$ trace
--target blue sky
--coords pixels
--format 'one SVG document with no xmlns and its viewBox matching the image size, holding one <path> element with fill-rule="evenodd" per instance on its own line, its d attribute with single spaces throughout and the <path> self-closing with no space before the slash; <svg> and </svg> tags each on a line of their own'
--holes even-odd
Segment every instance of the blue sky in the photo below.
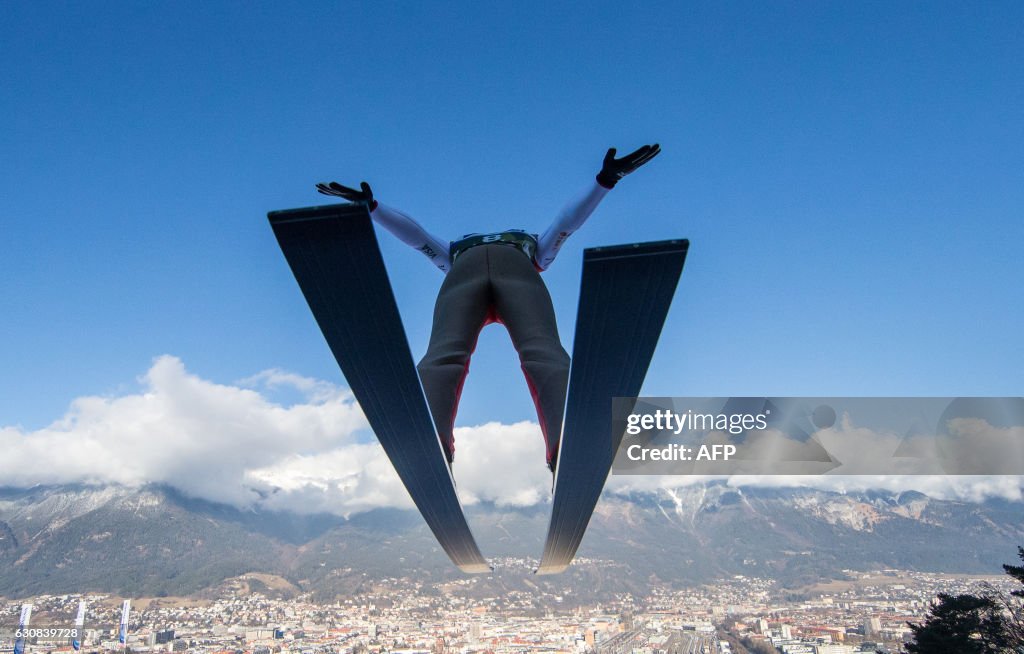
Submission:
<svg viewBox="0 0 1024 654">
<path fill-rule="evenodd" d="M 514 226 L 541 231 L 562 204 L 592 180 L 606 148 L 660 142 L 664 153 L 615 189 L 546 274 L 567 348 L 571 346 L 582 247 L 678 237 L 691 238 L 691 254 L 645 389 L 648 395 L 1020 395 L 1024 365 L 1021 243 L 1024 200 L 1024 6 L 1019 3 L 539 3 L 77 3 L 17 2 L 6 5 L 1 28 L 0 173 L 4 236 L 0 244 L 0 425 L 37 429 L 61 417 L 75 398 L 133 393 L 156 357 L 170 354 L 202 378 L 227 385 L 271 368 L 340 384 L 340 376 L 266 224 L 266 211 L 322 203 L 315 181 L 370 182 L 380 199 L 411 214 L 442 237 Z M 533 419 L 532 404 L 504 331 L 485 329 L 464 394 L 461 423 Z M 433 298 L 442 278 L 422 257 L 382 232 L 381 242 L 416 356 L 426 347 Z"/>
</svg>

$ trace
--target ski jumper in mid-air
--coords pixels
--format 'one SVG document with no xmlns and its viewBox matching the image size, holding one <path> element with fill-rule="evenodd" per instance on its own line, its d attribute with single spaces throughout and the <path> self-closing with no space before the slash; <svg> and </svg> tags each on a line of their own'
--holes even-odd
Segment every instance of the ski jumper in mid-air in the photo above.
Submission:
<svg viewBox="0 0 1024 654">
<path fill-rule="evenodd" d="M 547 230 L 539 235 L 516 229 L 487 234 L 469 234 L 456 241 L 443 241 L 428 232 L 412 218 L 374 199 L 370 186 L 362 181 L 360 191 L 334 182 L 317 184 L 318 192 L 367 204 L 372 219 L 407 244 L 424 253 L 446 276 L 435 303 L 432 330 L 427 351 L 417 368 L 449 465 L 454 459 L 454 423 L 462 389 L 480 330 L 493 321 L 504 324 L 520 357 L 521 366 L 534 401 L 546 448 L 546 462 L 553 472 L 556 464 L 569 374 L 569 357 L 560 342 L 551 298 L 539 273 L 549 268 L 567 238 L 580 227 L 619 180 L 656 156 L 661 150 L 657 144 L 646 145 L 618 159 L 614 148 L 608 150 L 595 181 L 584 193 L 564 207 Z"/>
</svg>

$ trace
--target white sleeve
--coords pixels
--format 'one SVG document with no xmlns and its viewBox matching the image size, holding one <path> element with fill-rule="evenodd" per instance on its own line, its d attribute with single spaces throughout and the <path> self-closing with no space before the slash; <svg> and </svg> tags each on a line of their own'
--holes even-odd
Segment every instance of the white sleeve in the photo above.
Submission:
<svg viewBox="0 0 1024 654">
<path fill-rule="evenodd" d="M 429 233 L 411 217 L 378 201 L 377 206 L 371 213 L 372 219 L 403 242 L 421 252 L 430 259 L 433 264 L 446 274 L 450 269 L 450 243 L 443 241 Z"/>
<path fill-rule="evenodd" d="M 542 270 L 547 269 L 551 264 L 558 253 L 564 241 L 582 225 L 592 213 L 609 190 L 595 181 L 583 194 L 567 205 L 561 210 L 550 227 L 539 238 L 536 259 L 537 266 Z"/>
</svg>

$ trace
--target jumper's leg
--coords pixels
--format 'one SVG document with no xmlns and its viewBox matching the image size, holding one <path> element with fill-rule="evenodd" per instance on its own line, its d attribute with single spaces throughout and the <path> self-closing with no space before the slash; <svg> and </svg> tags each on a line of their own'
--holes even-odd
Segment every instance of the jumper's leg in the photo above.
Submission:
<svg viewBox="0 0 1024 654">
<path fill-rule="evenodd" d="M 491 300 L 490 285 L 487 276 L 487 260 L 482 248 L 474 248 L 462 254 L 457 265 L 449 272 L 442 285 L 435 304 L 432 329 L 427 352 L 417 366 L 429 406 L 449 463 L 453 461 L 454 451 L 453 429 L 460 395 L 480 330 L 487 322 Z"/>
</svg>

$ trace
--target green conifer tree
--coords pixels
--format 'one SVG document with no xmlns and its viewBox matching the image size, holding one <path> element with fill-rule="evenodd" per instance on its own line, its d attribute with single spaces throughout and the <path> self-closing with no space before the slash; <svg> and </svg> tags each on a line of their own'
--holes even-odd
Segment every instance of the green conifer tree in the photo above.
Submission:
<svg viewBox="0 0 1024 654">
<path fill-rule="evenodd" d="M 942 593 L 938 596 L 939 602 L 933 606 L 924 624 L 909 624 L 914 636 L 914 642 L 907 645 L 907 651 L 913 654 L 999 654 L 1002 650 L 1004 627 L 1002 617 L 997 605 L 992 599 L 968 594 L 950 595 Z"/>
</svg>

